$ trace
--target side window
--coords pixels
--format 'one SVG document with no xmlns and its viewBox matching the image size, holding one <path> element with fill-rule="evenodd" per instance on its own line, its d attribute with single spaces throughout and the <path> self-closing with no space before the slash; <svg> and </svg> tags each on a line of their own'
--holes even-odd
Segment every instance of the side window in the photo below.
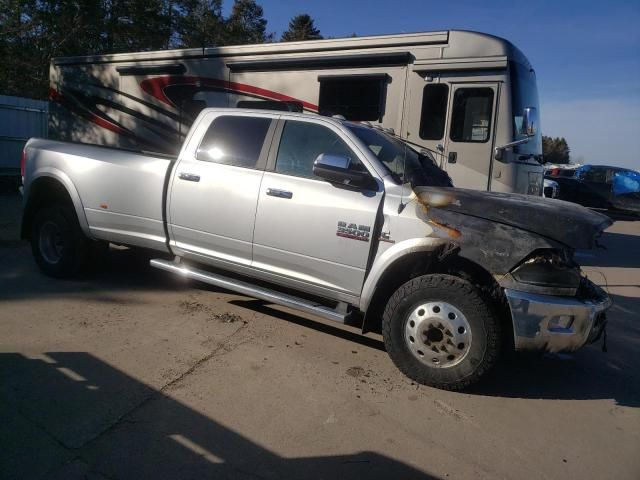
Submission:
<svg viewBox="0 0 640 480">
<path fill-rule="evenodd" d="M 352 164 L 356 168 L 361 165 L 351 150 L 339 136 L 331 130 L 321 125 L 307 122 L 295 121 L 286 121 L 282 134 L 275 164 L 275 171 L 283 174 L 313 178 L 313 163 L 321 153 L 341 155 L 351 158 Z"/>
<path fill-rule="evenodd" d="M 449 87 L 445 84 L 432 84 L 424 86 L 419 134 L 422 139 L 427 140 L 439 140 L 443 138 L 444 133 L 447 108 L 448 95 Z"/>
<path fill-rule="evenodd" d="M 450 136 L 451 140 L 458 142 L 470 142 L 483 143 L 489 140 L 491 129 L 492 114 L 494 91 L 490 88 L 460 88 L 455 91 L 453 102 L 451 127 Z"/>
<path fill-rule="evenodd" d="M 583 180 L 588 182 L 599 183 L 603 183 L 601 184 L 607 183 L 607 169 L 600 167 L 591 167 L 586 170 L 583 175 Z"/>
<path fill-rule="evenodd" d="M 200 160 L 249 168 L 255 168 L 268 130 L 271 122 L 270 118 L 239 116 L 221 116 L 214 119 L 204 136 L 198 149 L 196 158 Z"/>
<path fill-rule="evenodd" d="M 385 98 L 385 86 L 387 79 L 387 75 L 353 75 L 355 76 L 333 77 L 335 76 L 320 77 L 319 114 L 329 116 L 340 114 L 348 120 L 359 121 L 380 121 L 383 115 Z"/>
</svg>

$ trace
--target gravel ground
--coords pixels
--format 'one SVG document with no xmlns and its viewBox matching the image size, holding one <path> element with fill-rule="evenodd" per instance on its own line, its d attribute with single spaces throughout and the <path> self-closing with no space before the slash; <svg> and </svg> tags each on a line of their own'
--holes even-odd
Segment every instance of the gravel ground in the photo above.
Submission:
<svg viewBox="0 0 640 480">
<path fill-rule="evenodd" d="M 392 366 L 377 335 L 362 336 L 356 330 L 228 292 L 184 281 L 147 267 L 147 259 L 128 250 L 112 248 L 106 268 L 77 281 L 57 281 L 39 274 L 31 256 L 29 245 L 19 240 L 20 197 L 6 194 L 0 200 L 0 478 L 92 479 L 157 478 L 369 478 L 527 478 L 640 479 L 640 222 L 616 222 L 602 240 L 609 248 L 580 257 L 592 279 L 608 288 L 616 305 L 610 310 L 609 353 L 602 353 L 596 344 L 573 354 L 510 358 L 486 383 L 465 394 L 440 391 L 414 384 Z"/>
</svg>

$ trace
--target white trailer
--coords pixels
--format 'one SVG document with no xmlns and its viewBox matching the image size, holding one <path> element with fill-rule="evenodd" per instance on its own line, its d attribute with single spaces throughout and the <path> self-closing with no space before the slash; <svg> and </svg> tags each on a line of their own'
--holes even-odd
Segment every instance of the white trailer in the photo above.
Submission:
<svg viewBox="0 0 640 480">
<path fill-rule="evenodd" d="M 452 30 L 448 31 L 309 41 L 148 52 L 52 59 L 50 73 L 50 135 L 57 139 L 127 148 L 176 153 L 192 121 L 203 107 L 242 107 L 295 110 L 330 115 L 339 114 L 350 120 L 371 122 L 393 130 L 395 134 L 429 151 L 434 158 L 449 174 L 457 187 L 541 195 L 543 178 L 540 127 L 532 138 L 519 130 L 525 114 L 537 116 L 538 96 L 534 70 L 524 55 L 508 41 L 488 34 Z M 514 142 L 520 144 L 501 148 Z"/>
</svg>

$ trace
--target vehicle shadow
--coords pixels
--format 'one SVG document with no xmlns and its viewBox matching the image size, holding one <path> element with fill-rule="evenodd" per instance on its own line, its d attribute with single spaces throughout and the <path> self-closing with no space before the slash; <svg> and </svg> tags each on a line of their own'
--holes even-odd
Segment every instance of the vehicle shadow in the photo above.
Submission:
<svg viewBox="0 0 640 480">
<path fill-rule="evenodd" d="M 95 265 L 92 270 L 78 275 L 70 279 L 52 279 L 40 272 L 31 253 L 28 243 L 17 240 L 0 240 L 0 300 L 4 301 L 46 297 L 63 295 L 69 297 L 100 301 L 118 301 L 124 293 L 128 296 L 127 302 L 138 301 L 132 299 L 131 292 L 157 290 L 176 290 L 192 288 L 186 280 L 176 276 L 162 274 L 156 269 L 149 266 L 150 255 L 139 250 L 112 247 L 105 260 L 99 265 Z"/>
<path fill-rule="evenodd" d="M 602 340 L 573 353 L 543 354 L 515 354 L 504 359 L 489 378 L 468 393 L 479 395 L 516 398 L 555 399 L 572 400 L 613 399 L 617 405 L 640 408 L 640 357 L 637 353 L 640 349 L 640 325 L 637 321 L 637 312 L 640 312 L 640 298 L 611 295 L 614 305 L 608 313 L 607 353 L 602 351 Z"/>
<path fill-rule="evenodd" d="M 606 353 L 601 351 L 602 341 L 570 354 L 505 354 L 492 374 L 483 382 L 465 393 L 476 395 L 512 398 L 580 400 L 603 399 L 614 399 L 618 405 L 640 407 L 640 358 L 636 355 L 640 348 L 640 325 L 634 319 L 634 312 L 640 311 L 640 299 L 613 295 L 614 306 L 610 312 Z M 356 331 L 349 331 L 270 307 L 260 300 L 233 300 L 233 304 L 286 321 L 371 348 L 384 351 L 383 341 L 361 335 Z"/>
<path fill-rule="evenodd" d="M 600 239 L 599 243 L 605 248 L 602 249 L 576 252 L 576 260 L 581 266 L 604 267 L 640 268 L 640 236 L 620 233 L 609 232 L 605 232 Z"/>
<path fill-rule="evenodd" d="M 286 458 L 275 453 L 279 446 L 273 443 L 270 450 L 163 393 L 139 381 L 85 352 L 54 352 L 29 358 L 19 353 L 0 353 L 0 403 L 2 407 L 0 427 L 0 478 L 46 479 L 102 478 L 118 479 L 161 478 L 259 478 L 263 479 L 302 478 L 316 479 L 327 478 L 375 478 L 430 479 L 435 478 L 401 462 L 375 452 L 368 452 L 320 457 Z"/>
<path fill-rule="evenodd" d="M 267 315 L 307 328 L 313 329 L 319 332 L 323 333 L 347 340 L 361 345 L 367 347 L 381 351 L 386 351 L 382 341 L 377 339 L 365 336 L 359 333 L 360 326 L 356 324 L 351 325 L 359 330 L 347 330 L 331 325 L 308 319 L 298 315 L 273 308 L 267 303 L 261 300 L 248 299 L 246 300 L 235 300 L 228 302 L 234 305 L 249 309 L 255 312 Z"/>
</svg>

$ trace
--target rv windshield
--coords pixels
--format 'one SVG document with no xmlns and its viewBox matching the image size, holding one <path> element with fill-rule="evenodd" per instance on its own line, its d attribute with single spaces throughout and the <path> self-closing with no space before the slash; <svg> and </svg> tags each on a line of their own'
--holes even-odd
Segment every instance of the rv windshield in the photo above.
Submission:
<svg viewBox="0 0 640 480">
<path fill-rule="evenodd" d="M 528 68 L 517 62 L 511 61 L 510 66 L 512 110 L 514 140 L 525 138 L 521 131 L 523 119 L 523 112 L 526 107 L 533 107 L 540 111 L 539 106 L 538 93 L 535 73 L 533 69 Z M 528 143 L 518 146 L 518 152 L 537 156 L 542 154 L 542 149 L 541 130 L 538 124 L 537 133 Z"/>
<path fill-rule="evenodd" d="M 417 186 L 453 186 L 447 173 L 440 169 L 431 158 L 419 153 L 404 142 L 380 130 L 356 124 L 346 123 L 345 125 L 356 135 L 390 172 L 398 183 L 411 183 L 412 187 Z"/>
</svg>

